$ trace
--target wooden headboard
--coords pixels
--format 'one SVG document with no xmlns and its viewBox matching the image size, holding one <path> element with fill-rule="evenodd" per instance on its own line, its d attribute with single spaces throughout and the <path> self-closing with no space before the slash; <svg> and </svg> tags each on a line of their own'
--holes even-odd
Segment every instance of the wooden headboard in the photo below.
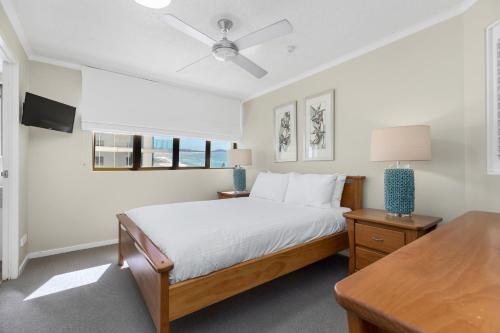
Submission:
<svg viewBox="0 0 500 333">
<path fill-rule="evenodd" d="M 341 202 L 341 207 L 347 207 L 353 210 L 359 209 L 363 208 L 363 185 L 365 178 L 364 176 L 348 176 L 344 187 Z"/>
</svg>

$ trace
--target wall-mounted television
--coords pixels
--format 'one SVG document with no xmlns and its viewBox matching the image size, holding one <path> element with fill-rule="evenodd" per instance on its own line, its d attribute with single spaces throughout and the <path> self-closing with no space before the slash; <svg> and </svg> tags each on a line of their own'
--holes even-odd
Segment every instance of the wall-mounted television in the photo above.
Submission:
<svg viewBox="0 0 500 333">
<path fill-rule="evenodd" d="M 23 106 L 22 125 L 40 127 L 42 128 L 70 133 L 73 133 L 73 128 L 76 109 L 75 107 L 58 102 L 27 92 Z"/>
</svg>

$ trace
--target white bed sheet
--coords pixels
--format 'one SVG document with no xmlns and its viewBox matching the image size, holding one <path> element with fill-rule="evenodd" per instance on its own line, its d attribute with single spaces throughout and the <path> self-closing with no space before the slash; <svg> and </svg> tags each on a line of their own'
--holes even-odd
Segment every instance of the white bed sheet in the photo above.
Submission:
<svg viewBox="0 0 500 333">
<path fill-rule="evenodd" d="M 174 283 L 201 276 L 252 259 L 337 232 L 345 230 L 345 218 L 341 215 L 350 208 L 339 208 L 323 209 L 296 205 L 255 198 L 239 198 L 235 199 L 178 203 L 150 206 L 133 209 L 126 213 L 175 265 L 170 274 L 170 282 Z"/>
</svg>

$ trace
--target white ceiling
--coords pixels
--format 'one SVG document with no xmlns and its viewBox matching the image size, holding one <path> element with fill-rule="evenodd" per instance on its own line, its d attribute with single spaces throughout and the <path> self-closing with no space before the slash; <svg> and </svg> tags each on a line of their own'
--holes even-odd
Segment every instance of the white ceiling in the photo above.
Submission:
<svg viewBox="0 0 500 333">
<path fill-rule="evenodd" d="M 245 99 L 273 89 L 279 86 L 380 46 L 460 13 L 470 6 L 476 0 L 248 0 L 173 0 L 169 7 L 159 10 L 142 7 L 131 0 L 1 0 L 30 58 L 55 60 L 74 64 L 91 66 L 186 85 L 194 86 Z M 268 75 L 261 79 L 257 79 L 230 63 L 220 63 L 211 58 L 181 73 L 176 73 L 177 69 L 209 53 L 209 49 L 204 45 L 167 26 L 159 18 L 166 13 L 171 13 L 214 38 L 219 36 L 215 21 L 222 16 L 231 18 L 235 24 L 229 36 L 233 40 L 284 18 L 288 19 L 295 29 L 292 34 L 241 52 L 268 71 Z M 290 55 L 286 48 L 290 45 L 298 46 Z"/>
</svg>

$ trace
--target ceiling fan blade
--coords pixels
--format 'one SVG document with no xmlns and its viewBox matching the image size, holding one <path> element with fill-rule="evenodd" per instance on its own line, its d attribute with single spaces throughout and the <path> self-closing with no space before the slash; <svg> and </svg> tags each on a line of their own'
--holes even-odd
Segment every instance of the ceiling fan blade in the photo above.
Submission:
<svg viewBox="0 0 500 333">
<path fill-rule="evenodd" d="M 167 14 L 162 16 L 162 20 L 169 25 L 175 29 L 182 32 L 203 43 L 211 47 L 216 41 L 210 37 L 194 28 L 186 23 L 182 21 L 173 15 Z"/>
<path fill-rule="evenodd" d="M 239 39 L 234 42 L 237 46 L 239 50 L 242 50 L 252 46 L 260 44 L 278 37 L 280 37 L 290 33 L 293 31 L 293 27 L 288 20 L 285 19 L 251 33 Z"/>
<path fill-rule="evenodd" d="M 178 72 L 176 73 L 183 71 L 188 68 L 212 56 L 213 55 L 209 54 L 205 56 L 183 67 L 175 71 Z"/>
<path fill-rule="evenodd" d="M 257 78 L 261 78 L 267 74 L 267 71 L 266 71 L 253 62 L 247 58 L 240 54 L 238 54 L 238 55 L 232 58 L 231 60 L 236 64 Z"/>
</svg>

